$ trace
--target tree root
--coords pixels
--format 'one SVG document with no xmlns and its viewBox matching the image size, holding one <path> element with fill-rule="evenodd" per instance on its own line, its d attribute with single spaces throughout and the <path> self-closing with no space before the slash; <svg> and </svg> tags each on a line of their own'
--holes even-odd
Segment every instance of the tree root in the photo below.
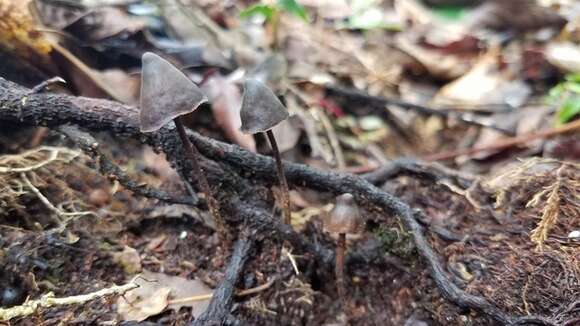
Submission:
<svg viewBox="0 0 580 326">
<path fill-rule="evenodd" d="M 249 236 L 243 233 L 237 241 L 223 280 L 213 294 L 212 299 L 208 307 L 204 313 L 191 324 L 195 326 L 214 325 L 223 325 L 230 315 L 230 311 L 236 289 L 235 286 L 243 269 L 243 267 L 248 258 L 255 241 Z"/>
<path fill-rule="evenodd" d="M 438 163 L 423 162 L 415 159 L 407 158 L 392 160 L 387 164 L 371 172 L 361 175 L 365 180 L 377 186 L 391 179 L 400 175 L 409 175 L 427 179 L 434 182 L 441 182 L 450 181 L 456 183 L 463 188 L 469 188 L 472 184 L 476 177 L 468 174 L 459 172 L 448 168 Z"/>
<path fill-rule="evenodd" d="M 140 184 L 128 175 L 110 159 L 99 150 L 99 143 L 89 133 L 84 132 L 73 126 L 67 125 L 57 129 L 77 145 L 83 152 L 91 157 L 98 165 L 99 172 L 103 175 L 118 181 L 123 186 L 137 195 L 149 198 L 157 199 L 168 203 L 177 204 L 183 204 L 193 206 L 197 205 L 200 200 L 196 197 L 177 197 L 159 189 Z"/>
<path fill-rule="evenodd" d="M 243 223 L 257 235 L 266 234 L 271 237 L 278 237 L 286 240 L 296 247 L 311 251 L 323 263 L 332 266 L 334 258 L 330 250 L 311 244 L 288 226 L 278 222 L 267 213 L 269 204 L 261 196 L 265 182 L 270 185 L 277 183 L 274 159 L 246 151 L 237 146 L 227 144 L 189 132 L 189 136 L 205 157 L 214 161 L 204 160 L 203 164 L 211 184 L 219 185 L 217 193 L 228 222 L 234 225 Z M 32 125 L 46 125 L 52 127 L 70 123 L 95 131 L 107 130 L 120 136 L 137 138 L 165 152 L 170 160 L 183 172 L 190 168 L 181 156 L 179 142 L 173 130 L 164 127 L 157 135 L 149 136 L 139 133 L 138 109 L 110 101 L 51 94 L 31 94 L 24 88 L 0 78 L 0 120 Z M 289 183 L 296 187 L 305 187 L 336 194 L 353 193 L 359 202 L 378 207 L 388 214 L 399 217 L 413 237 L 418 251 L 428 265 L 431 275 L 444 298 L 461 307 L 468 308 L 484 313 L 502 324 L 512 324 L 533 323 L 545 325 L 557 324 L 548 318 L 529 316 L 521 317 L 513 316 L 502 311 L 483 297 L 466 293 L 452 282 L 439 258 L 433 250 L 423 232 L 423 228 L 414 217 L 417 213 L 399 199 L 383 191 L 361 178 L 351 175 L 318 170 L 305 165 L 285 162 L 284 169 Z M 232 272 L 240 273 L 233 266 Z"/>
<path fill-rule="evenodd" d="M 122 295 L 131 290 L 140 286 L 133 280 L 126 284 L 120 286 L 116 285 L 109 288 L 102 289 L 91 293 L 80 295 L 61 298 L 55 298 L 53 292 L 43 295 L 40 299 L 27 301 L 22 305 L 4 309 L 0 307 L 0 321 L 7 321 L 14 318 L 32 315 L 37 312 L 40 308 L 48 308 L 56 306 L 60 306 L 76 304 L 82 304 L 102 297 L 114 295 Z"/>
</svg>

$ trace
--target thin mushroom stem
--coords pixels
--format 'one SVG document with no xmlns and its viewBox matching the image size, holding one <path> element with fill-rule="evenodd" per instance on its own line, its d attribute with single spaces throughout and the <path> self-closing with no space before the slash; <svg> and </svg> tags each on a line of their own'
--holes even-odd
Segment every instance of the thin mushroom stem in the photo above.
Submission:
<svg viewBox="0 0 580 326">
<path fill-rule="evenodd" d="M 221 216 L 218 203 L 214 196 L 212 195 L 208 180 L 203 172 L 199 162 L 201 155 L 195 145 L 188 139 L 181 117 L 174 118 L 174 120 L 179 136 L 184 146 L 186 155 L 193 167 L 192 177 L 198 179 L 201 187 L 205 195 L 209 210 L 215 221 L 217 230 L 222 240 L 226 240 L 226 230 L 224 221 Z"/>
<path fill-rule="evenodd" d="M 346 293 L 344 277 L 344 259 L 346 248 L 346 233 L 339 233 L 336 250 L 336 263 L 335 268 L 337 291 L 340 299 L 344 309 L 346 298 Z"/>
<path fill-rule="evenodd" d="M 282 200 L 284 220 L 284 224 L 291 225 L 291 216 L 290 203 L 289 188 L 284 172 L 283 165 L 278 147 L 272 130 L 267 130 L 266 134 L 274 154 L 275 159 L 277 168 L 277 172 L 281 187 L 282 187 Z"/>
</svg>

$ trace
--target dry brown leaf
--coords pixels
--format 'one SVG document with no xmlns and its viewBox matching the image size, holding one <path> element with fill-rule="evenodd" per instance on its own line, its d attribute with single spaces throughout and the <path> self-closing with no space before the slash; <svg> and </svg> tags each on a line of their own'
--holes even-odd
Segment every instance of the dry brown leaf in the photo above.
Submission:
<svg viewBox="0 0 580 326">
<path fill-rule="evenodd" d="M 0 48 L 16 56 L 22 58 L 38 67 L 45 68 L 50 67 L 50 61 L 49 54 L 52 49 L 51 45 L 37 29 L 34 19 L 29 10 L 29 5 L 30 1 L 24 0 L 2 0 L 0 3 Z"/>
<path fill-rule="evenodd" d="M 422 47 L 404 38 L 400 37 L 397 41 L 396 45 L 402 50 L 413 58 L 418 62 L 433 76 L 444 79 L 452 79 L 461 76 L 468 70 L 471 61 L 460 59 L 462 58 L 446 53 L 442 53 L 435 50 Z"/>
<path fill-rule="evenodd" d="M 492 105 L 507 104 L 513 107 L 518 107 L 525 103 L 531 93 L 531 89 L 522 81 L 518 79 L 514 79 L 509 71 L 503 70 L 495 52 L 492 52 L 482 57 L 476 65 L 467 73 L 460 78 L 444 86 L 435 97 L 433 101 L 438 105 L 463 105 L 475 108 L 482 105 Z"/>
<path fill-rule="evenodd" d="M 539 6 L 535 0 L 488 0 L 470 15 L 469 19 L 468 28 L 474 31 L 482 29 L 482 28 L 499 31 L 505 31 L 510 30 L 518 33 L 522 33 L 548 27 L 562 28 L 567 21 L 552 9 Z"/>
<path fill-rule="evenodd" d="M 84 96 L 104 98 L 108 97 L 127 104 L 135 104 L 139 82 L 139 78 L 128 74 L 120 70 L 98 71 L 89 67 L 67 49 L 59 45 L 56 40 L 52 40 L 53 52 L 53 56 L 54 60 L 62 70 L 66 78 L 78 90 L 79 94 Z"/>
<path fill-rule="evenodd" d="M 295 116 L 290 117 L 290 118 L 283 121 L 272 129 L 273 134 L 274 133 L 277 143 L 280 152 L 284 152 L 289 150 L 295 147 L 299 140 L 302 133 L 300 129 L 296 127 L 293 123 L 294 120 L 299 119 Z"/>
<path fill-rule="evenodd" d="M 159 288 L 145 287 L 146 281 L 141 280 L 137 280 L 136 283 L 141 283 L 140 287 L 127 293 L 122 297 L 119 298 L 117 304 L 117 313 L 121 316 L 122 320 L 129 321 L 136 321 L 140 322 L 148 318 L 148 317 L 156 315 L 164 311 L 167 306 L 168 299 L 171 289 L 167 288 Z"/>
<path fill-rule="evenodd" d="M 118 298 L 118 308 L 117 312 L 121 315 L 123 320 L 132 320 L 141 321 L 149 317 L 160 313 L 166 309 L 171 309 L 178 310 L 182 307 L 191 307 L 193 316 L 197 317 L 207 309 L 212 291 L 202 282 L 198 280 L 190 280 L 180 277 L 157 273 L 145 270 L 141 275 L 143 277 L 136 280 L 140 287 L 127 293 L 125 296 L 126 300 L 122 298 Z M 195 300 L 179 301 L 179 299 L 194 297 L 192 296 L 206 296 L 205 300 Z"/>
<path fill-rule="evenodd" d="M 180 178 L 176 171 L 172 168 L 165 155 L 161 153 L 155 153 L 151 147 L 144 147 L 142 156 L 143 163 L 149 170 L 154 172 L 159 178 L 163 182 L 179 182 Z"/>
<path fill-rule="evenodd" d="M 253 152 L 257 151 L 255 141 L 252 135 L 242 133 L 240 130 L 241 124 L 240 116 L 241 100 L 241 93 L 237 86 L 230 80 L 218 74 L 213 74 L 202 87 L 206 92 L 212 105 L 213 113 L 217 123 L 222 129 L 229 140 Z"/>
<path fill-rule="evenodd" d="M 134 33 L 145 28 L 146 24 L 144 19 L 128 15 L 125 11 L 117 8 L 106 7 L 92 9 L 65 28 L 77 35 L 80 33 L 86 40 L 96 42 L 119 34 L 123 32 Z"/>
</svg>

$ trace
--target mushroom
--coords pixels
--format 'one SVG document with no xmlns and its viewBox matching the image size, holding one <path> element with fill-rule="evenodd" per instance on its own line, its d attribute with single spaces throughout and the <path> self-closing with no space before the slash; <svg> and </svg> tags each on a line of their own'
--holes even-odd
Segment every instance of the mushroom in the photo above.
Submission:
<svg viewBox="0 0 580 326">
<path fill-rule="evenodd" d="M 225 236 L 225 225 L 219 212 L 218 203 L 212 195 L 207 178 L 203 172 L 199 162 L 201 155 L 195 145 L 188 139 L 181 116 L 193 112 L 203 103 L 208 101 L 203 92 L 184 74 L 170 63 L 154 53 L 146 52 L 142 57 L 142 74 L 140 104 L 140 127 L 142 132 L 156 132 L 173 119 L 179 136 L 184 147 L 186 157 L 190 160 L 193 167 L 192 178 L 197 178 L 206 198 L 210 212 L 215 220 L 218 232 L 221 236 Z"/>
<path fill-rule="evenodd" d="M 241 131 L 248 134 L 266 133 L 276 161 L 278 177 L 282 188 L 283 196 L 283 207 L 284 221 L 287 225 L 291 223 L 290 201 L 288 184 L 284 174 L 282 162 L 275 137 L 271 129 L 289 117 L 288 111 L 272 91 L 267 86 L 257 79 L 246 79 L 244 83 L 244 91 L 242 99 L 242 106 L 240 111 L 241 123 Z"/>
<path fill-rule="evenodd" d="M 363 221 L 358 207 L 354 199 L 353 195 L 349 193 L 345 193 L 336 198 L 336 204 L 330 215 L 328 222 L 326 226 L 327 231 L 334 233 L 338 233 L 338 240 L 336 250 L 336 263 L 335 268 L 337 288 L 339 296 L 344 303 L 346 294 L 344 278 L 344 259 L 346 248 L 346 234 L 352 234 L 359 233 Z"/>
</svg>

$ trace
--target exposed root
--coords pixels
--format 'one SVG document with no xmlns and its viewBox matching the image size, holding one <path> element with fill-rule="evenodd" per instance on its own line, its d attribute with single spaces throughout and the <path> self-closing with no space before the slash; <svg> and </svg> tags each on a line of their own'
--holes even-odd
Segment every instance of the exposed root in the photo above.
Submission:
<svg viewBox="0 0 580 326">
<path fill-rule="evenodd" d="M 121 295 L 140 286 L 133 280 L 124 285 L 115 285 L 109 288 L 102 289 L 98 291 L 86 294 L 61 298 L 55 298 L 53 293 L 51 292 L 42 296 L 40 299 L 28 301 L 21 305 L 5 309 L 0 309 L 0 321 L 6 321 L 18 317 L 28 316 L 36 313 L 41 308 L 48 308 L 56 306 L 62 306 L 76 304 L 82 304 L 102 297 L 114 295 Z"/>
<path fill-rule="evenodd" d="M 8 210 L 14 210 L 23 211 L 24 207 L 20 202 L 19 197 L 29 194 L 33 194 L 46 204 L 47 200 L 33 184 L 30 179 L 37 180 L 42 179 L 38 176 L 42 174 L 50 175 L 55 174 L 58 169 L 64 164 L 68 164 L 80 155 L 80 152 L 61 147 L 42 146 L 16 155 L 6 155 L 0 156 L 0 215 L 8 212 Z"/>
<path fill-rule="evenodd" d="M 290 226 L 279 223 L 263 210 L 267 203 L 257 192 L 261 185 L 270 185 L 276 181 L 274 161 L 270 158 L 245 151 L 236 146 L 222 143 L 191 132 L 188 135 L 208 161 L 204 161 L 210 178 L 220 182 L 220 199 L 224 202 L 223 209 L 232 216 L 229 222 L 238 227 L 241 220 L 252 231 L 286 240 L 296 247 L 311 251 L 321 264 L 331 266 L 333 258 L 324 247 L 315 245 L 292 230 Z M 534 316 L 519 317 L 511 312 L 505 312 L 494 303 L 481 296 L 468 293 L 456 285 L 448 274 L 439 256 L 426 236 L 423 227 L 416 221 L 421 214 L 396 197 L 355 176 L 320 170 L 300 164 L 286 163 L 283 168 L 290 184 L 336 194 L 348 192 L 354 194 L 358 201 L 381 210 L 387 214 L 398 216 L 414 240 L 417 249 L 443 297 L 458 306 L 482 312 L 502 324 L 517 324 L 532 323 L 553 325 L 558 324 L 550 318 Z M 159 147 L 181 169 L 187 171 L 189 167 L 180 155 L 177 139 L 169 128 L 162 129 L 154 136 L 148 137 L 138 132 L 138 109 L 109 101 L 59 95 L 32 95 L 24 105 L 19 99 L 28 91 L 0 78 L 0 104 L 4 109 L 0 111 L 0 119 L 7 121 L 25 121 L 31 124 L 46 124 L 53 127 L 71 122 L 95 131 L 108 130 L 121 136 L 136 138 Z M 239 239 L 224 281 L 218 288 L 206 313 L 195 323 L 202 324 L 205 320 L 223 322 L 228 317 L 234 285 L 241 271 L 245 254 L 236 255 L 250 250 L 250 246 Z M 302 296 L 297 301 L 310 303 L 310 298 Z"/>
<path fill-rule="evenodd" d="M 37 170 L 47 165 L 58 161 L 68 163 L 80 155 L 81 154 L 77 151 L 62 147 L 57 147 L 44 146 L 31 150 L 27 151 L 23 153 L 15 155 L 6 155 L 0 156 L 0 174 L 5 174 L 29 172 Z"/>
<path fill-rule="evenodd" d="M 52 182 L 44 180 L 46 176 L 55 175 L 63 169 L 63 165 L 67 165 L 80 156 L 80 152 L 62 147 L 43 146 L 18 154 L 0 156 L 0 215 L 4 209 L 24 209 L 23 205 L 19 204 L 19 198 L 26 195 L 33 195 L 53 213 L 52 218 L 58 230 L 62 230 L 69 222 L 81 216 L 94 215 L 94 212 L 86 211 L 76 211 L 75 205 L 68 205 L 71 212 L 64 211 L 65 202 L 58 205 L 53 204 L 39 189 L 40 185 L 51 183 L 59 188 L 63 197 L 75 202 L 76 198 L 73 193 L 64 182 L 56 180 Z"/>
<path fill-rule="evenodd" d="M 21 173 L 20 176 L 25 184 L 38 198 L 48 209 L 56 215 L 55 221 L 58 226 L 58 229 L 61 230 L 71 221 L 81 216 L 94 215 L 96 214 L 90 211 L 78 212 L 65 212 L 60 209 L 56 207 L 43 195 L 41 191 L 36 188 L 29 179 L 25 173 Z"/>
</svg>

